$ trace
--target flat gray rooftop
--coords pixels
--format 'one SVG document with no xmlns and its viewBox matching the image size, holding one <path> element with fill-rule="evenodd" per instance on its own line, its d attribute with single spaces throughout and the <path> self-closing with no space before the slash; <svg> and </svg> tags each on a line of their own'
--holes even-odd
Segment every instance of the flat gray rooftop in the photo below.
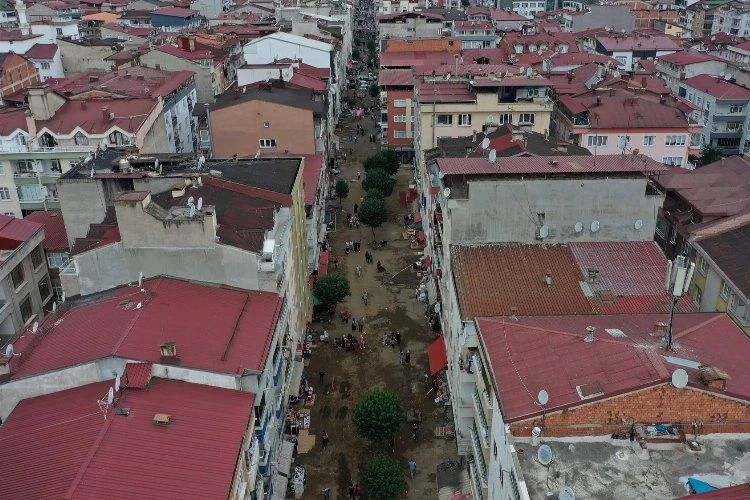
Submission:
<svg viewBox="0 0 750 500">
<path fill-rule="evenodd" d="M 661 500 L 677 498 L 689 494 L 685 483 L 690 476 L 718 487 L 723 487 L 748 482 L 750 478 L 750 440 L 738 437 L 734 439 L 705 440 L 703 453 L 690 453 L 684 445 L 678 449 L 662 450 L 649 449 L 647 454 L 638 455 L 628 446 L 615 446 L 607 442 L 545 442 L 553 450 L 553 461 L 548 470 L 537 461 L 537 447 L 522 443 L 516 443 L 517 454 L 531 500 L 552 498 L 562 487 L 567 486 L 574 490 L 577 499 L 616 500 L 626 499 Z"/>
</svg>

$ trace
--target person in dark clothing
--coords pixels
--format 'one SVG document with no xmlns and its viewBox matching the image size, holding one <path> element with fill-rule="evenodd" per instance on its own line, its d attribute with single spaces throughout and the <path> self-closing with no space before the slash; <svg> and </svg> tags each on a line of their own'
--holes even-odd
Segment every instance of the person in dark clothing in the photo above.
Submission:
<svg viewBox="0 0 750 500">
<path fill-rule="evenodd" d="M 405 363 L 408 364 L 410 363 L 410 352 L 408 349 L 405 353 L 404 357 L 405 359 Z"/>
</svg>

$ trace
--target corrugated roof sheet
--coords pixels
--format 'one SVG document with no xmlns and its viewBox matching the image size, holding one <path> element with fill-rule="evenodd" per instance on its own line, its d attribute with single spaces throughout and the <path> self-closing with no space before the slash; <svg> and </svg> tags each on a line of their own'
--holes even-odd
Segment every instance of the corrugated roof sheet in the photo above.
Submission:
<svg viewBox="0 0 750 500">
<path fill-rule="evenodd" d="M 121 376 L 121 387 L 130 388 L 146 388 L 152 377 L 152 368 L 153 364 L 148 362 L 144 363 L 128 362 L 125 366 L 124 372 Z"/>
<path fill-rule="evenodd" d="M 14 500 L 66 498 L 79 499 L 181 499 L 226 498 L 230 495 L 236 464 L 249 420 L 252 416 L 254 396 L 250 393 L 171 380 L 158 379 L 147 390 L 129 391 L 116 397 L 116 408 L 130 408 L 130 415 L 121 416 L 110 410 L 105 421 L 96 401 L 105 398 L 112 381 L 102 382 L 22 401 L 0 429 L 0 458 L 4 462 L 3 500 Z M 173 424 L 160 427 L 151 421 L 156 413 L 172 414 Z"/>
<path fill-rule="evenodd" d="M 13 250 L 30 238 L 44 226 L 35 222 L 2 215 L 0 215 L 0 249 L 5 250 Z"/>
<path fill-rule="evenodd" d="M 15 357 L 10 365 L 15 377 L 20 378 L 75 365 L 110 356 L 116 356 L 132 360 L 156 362 L 161 361 L 159 345 L 164 342 L 176 342 L 178 355 L 182 366 L 229 374 L 241 373 L 246 369 L 263 370 L 283 300 L 273 293 L 203 285 L 163 277 L 145 281 L 142 293 L 139 288 L 127 286 L 98 294 L 72 304 L 72 308 L 61 313 L 47 315 L 40 326 L 43 335 L 35 346 L 29 345 L 34 339 L 23 330 L 13 342 L 23 357 Z"/>
<path fill-rule="evenodd" d="M 49 211 L 38 211 L 28 214 L 25 218 L 25 220 L 34 222 L 43 225 L 45 234 L 44 243 L 45 250 L 67 250 L 69 246 L 67 233 L 62 214 L 60 210 L 51 210 Z"/>
<path fill-rule="evenodd" d="M 680 84 L 710 95 L 718 99 L 733 100 L 750 100 L 750 89 L 728 81 L 719 76 L 714 76 L 705 74 L 701 74 L 681 81 Z"/>
<path fill-rule="evenodd" d="M 440 171 L 448 175 L 490 175 L 548 173 L 582 173 L 623 172 L 646 172 L 665 171 L 671 168 L 642 155 L 637 157 L 618 155 L 598 155 L 597 157 L 591 156 L 551 156 L 498 158 L 494 164 L 485 158 L 441 158 L 436 160 Z"/>
<path fill-rule="evenodd" d="M 488 355 L 506 420 L 516 420 L 542 413 L 536 399 L 539 390 L 544 389 L 550 394 L 546 411 L 579 405 L 592 400 L 582 400 L 576 388 L 588 384 L 599 387 L 605 398 L 632 391 L 642 387 L 669 382 L 672 373 L 678 366 L 667 363 L 666 355 L 692 360 L 704 365 L 719 366 L 730 374 L 725 393 L 744 399 L 750 398 L 750 375 L 745 368 L 750 355 L 750 340 L 724 313 L 693 313 L 674 315 L 674 351 L 665 351 L 661 334 L 654 334 L 656 323 L 665 321 L 664 314 L 634 314 L 620 315 L 527 317 L 514 320 L 503 318 L 481 318 L 477 320 L 479 333 Z M 698 370 L 686 368 L 691 385 L 712 390 L 700 384 Z M 594 342 L 584 342 L 588 325 L 596 328 Z M 612 336 L 605 329 L 619 329 L 624 336 Z"/>
<path fill-rule="evenodd" d="M 305 200 L 305 205 L 313 205 L 318 191 L 318 186 L 320 179 L 321 170 L 323 169 L 323 157 L 318 155 L 314 156 L 310 155 L 305 157 L 304 169 L 303 173 Z"/>
<path fill-rule="evenodd" d="M 381 86 L 414 86 L 414 76 L 411 69 L 384 69 L 379 72 L 378 79 L 378 84 Z"/>
</svg>

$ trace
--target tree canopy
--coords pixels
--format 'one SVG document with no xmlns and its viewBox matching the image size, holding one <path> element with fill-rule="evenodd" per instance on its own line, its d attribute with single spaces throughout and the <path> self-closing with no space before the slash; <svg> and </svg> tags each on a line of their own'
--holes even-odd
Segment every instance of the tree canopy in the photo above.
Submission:
<svg viewBox="0 0 750 500">
<path fill-rule="evenodd" d="M 375 189 L 381 192 L 386 198 L 392 194 L 395 182 L 385 170 L 379 169 L 375 169 L 367 171 L 365 178 L 362 182 L 362 186 L 365 191 Z"/>
<path fill-rule="evenodd" d="M 375 240 L 375 228 L 379 227 L 386 221 L 388 216 L 386 204 L 384 199 L 373 197 L 366 197 L 364 201 L 361 204 L 358 211 L 358 217 L 361 222 L 372 229 L 373 237 Z"/>
<path fill-rule="evenodd" d="M 339 179 L 335 185 L 335 189 L 336 193 L 339 198 L 343 199 L 347 197 L 349 192 L 349 185 L 347 181 L 343 179 Z"/>
<path fill-rule="evenodd" d="M 342 302 L 345 298 L 351 294 L 349 281 L 346 277 L 338 273 L 331 273 L 318 279 L 315 285 L 314 292 L 315 296 L 323 303 L 329 305 L 334 305 Z"/>
<path fill-rule="evenodd" d="M 701 147 L 701 153 L 699 159 L 699 165 L 704 166 L 709 164 L 720 160 L 727 156 L 722 147 L 707 144 Z"/>
<path fill-rule="evenodd" d="M 407 490 L 407 485 L 405 472 L 405 468 L 395 459 L 381 455 L 373 458 L 366 463 L 364 468 L 360 477 L 360 481 L 366 493 L 368 498 L 375 500 L 389 500 L 400 498 Z"/>
<path fill-rule="evenodd" d="M 366 172 L 372 170 L 378 170 L 376 169 L 387 171 L 388 169 L 388 163 L 387 159 L 383 155 L 378 152 L 366 158 L 363 163 L 363 167 Z"/>
<path fill-rule="evenodd" d="M 366 199 L 370 198 L 374 198 L 383 200 L 384 196 L 382 192 L 377 189 L 373 189 L 366 190 L 364 197 Z"/>
<path fill-rule="evenodd" d="M 400 164 L 399 158 L 394 150 L 390 148 L 387 148 L 380 151 L 380 153 L 386 160 L 387 167 L 385 170 L 391 175 L 395 175 L 398 171 Z"/>
<path fill-rule="evenodd" d="M 405 418 L 405 413 L 403 405 L 398 395 L 393 391 L 382 388 L 374 388 L 364 395 L 357 404 L 353 413 L 353 422 L 360 436 L 374 442 L 380 442 L 392 438 L 398 430 L 401 423 Z"/>
</svg>

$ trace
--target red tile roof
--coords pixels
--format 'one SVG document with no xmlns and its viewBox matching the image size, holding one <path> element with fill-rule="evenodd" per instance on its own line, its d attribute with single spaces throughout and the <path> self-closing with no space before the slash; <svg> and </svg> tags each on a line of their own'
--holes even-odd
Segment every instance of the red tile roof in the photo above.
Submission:
<svg viewBox="0 0 750 500">
<path fill-rule="evenodd" d="M 0 249 L 5 250 L 14 250 L 43 228 L 42 224 L 12 217 L 0 215 Z"/>
<path fill-rule="evenodd" d="M 608 314 L 632 312 L 668 312 L 672 299 L 663 291 L 663 277 L 666 270 L 667 260 L 654 242 L 613 242 L 609 243 L 575 243 L 568 245 L 543 245 L 505 244 L 451 247 L 452 264 L 461 316 L 467 320 L 480 316 L 570 314 Z M 678 312 L 692 312 L 697 308 L 687 297 L 678 304 Z M 588 268 L 599 269 L 598 283 L 589 283 Z M 553 285 L 547 288 L 544 280 L 547 269 L 552 271 Z"/>
<path fill-rule="evenodd" d="M 381 86 L 404 86 L 413 87 L 415 82 L 413 73 L 411 69 L 384 69 L 379 72 L 378 79 L 378 84 Z"/>
<path fill-rule="evenodd" d="M 440 158 L 436 160 L 439 170 L 447 175 L 503 175 L 545 173 L 575 173 L 579 174 L 609 172 L 645 172 L 666 171 L 671 168 L 651 159 L 641 156 L 637 157 L 618 155 L 600 155 L 595 158 L 591 156 L 572 156 L 556 157 L 547 156 L 498 158 L 494 164 L 485 158 Z"/>
<path fill-rule="evenodd" d="M 213 52 L 210 50 L 198 50 L 192 51 L 184 50 L 176 46 L 169 43 L 167 43 L 155 48 L 159 51 L 183 59 L 192 61 L 194 60 L 213 59 Z"/>
<path fill-rule="evenodd" d="M 156 108 L 158 103 L 156 99 L 149 98 L 137 99 L 110 99 L 104 98 L 90 101 L 86 104 L 81 101 L 67 101 L 55 114 L 50 120 L 36 120 L 38 130 L 41 135 L 45 129 L 57 134 L 70 134 L 78 127 L 91 134 L 102 134 L 110 131 L 116 127 L 128 133 L 137 132 Z M 106 118 L 101 108 L 109 108 Z M 108 113 L 114 113 L 115 119 L 109 119 Z"/>
<path fill-rule="evenodd" d="M 657 57 L 659 61 L 670 63 L 679 66 L 694 64 L 710 61 L 722 61 L 722 59 L 712 55 L 704 53 L 683 51 L 673 53 Z"/>
<path fill-rule="evenodd" d="M 380 54 L 380 64 L 381 68 L 394 67 L 415 67 L 427 64 L 454 64 L 455 60 L 454 53 L 444 51 L 438 52 L 413 51 L 411 52 L 384 52 Z"/>
<path fill-rule="evenodd" d="M 152 11 L 151 12 L 152 15 L 156 15 L 172 17 L 176 17 L 180 18 L 185 19 L 199 15 L 199 12 L 192 10 L 183 8 L 175 7 L 163 7 Z"/>
<path fill-rule="evenodd" d="M 544 389 L 550 394 L 546 411 L 573 407 L 602 398 L 608 398 L 645 387 L 669 383 L 673 371 L 681 367 L 689 373 L 689 385 L 707 391 L 715 391 L 700 383 L 698 370 L 670 363 L 664 356 L 670 356 L 724 369 L 730 374 L 725 394 L 746 400 L 750 399 L 750 375 L 745 368 L 746 360 L 750 358 L 750 340 L 725 313 L 692 313 L 674 315 L 674 351 L 664 350 L 662 334 L 654 334 L 655 324 L 666 321 L 665 314 L 639 314 L 584 316 L 548 316 L 516 318 L 477 318 L 479 334 L 489 356 L 499 398 L 507 421 L 519 420 L 542 413 L 536 399 L 539 390 Z M 582 400 L 576 388 L 587 384 L 598 386 L 604 395 Z M 588 325 L 596 328 L 594 342 L 584 342 Z"/>
<path fill-rule="evenodd" d="M 420 103 L 474 103 L 477 99 L 474 93 L 468 87 L 465 83 L 418 83 L 418 93 L 417 97 Z"/>
<path fill-rule="evenodd" d="M 21 378 L 113 356 L 134 360 L 160 362 L 159 343 L 176 341 L 180 366 L 235 375 L 246 369 L 263 370 L 283 300 L 273 293 L 201 285 L 164 277 L 144 281 L 145 293 L 136 287 L 127 286 L 98 294 L 62 313 L 46 315 L 40 328 L 45 334 L 35 346 L 29 345 L 34 339 L 23 330 L 14 342 L 18 352 L 23 354 L 10 362 L 14 377 Z M 206 341 L 206 332 L 210 332 L 211 341 Z"/>
<path fill-rule="evenodd" d="M 143 363 L 127 362 L 121 378 L 121 387 L 130 388 L 146 388 L 152 377 L 152 369 L 153 363 Z"/>
<path fill-rule="evenodd" d="M 672 50 L 676 51 L 680 50 L 680 46 L 667 36 L 636 36 L 623 37 L 605 36 L 596 36 L 597 41 L 603 46 L 605 50 L 612 52 L 627 51 L 665 51 Z"/>
<path fill-rule="evenodd" d="M 57 44 L 44 44 L 38 43 L 33 46 L 24 54 L 27 58 L 32 59 L 42 59 L 49 60 L 53 59 L 57 52 L 58 48 Z"/>
<path fill-rule="evenodd" d="M 112 94 L 120 96 L 142 97 L 146 94 L 145 89 L 149 89 L 151 96 L 167 96 L 187 83 L 194 77 L 194 73 L 189 71 L 170 72 L 141 66 L 134 66 L 121 70 L 107 73 L 91 72 L 82 72 L 66 78 L 51 79 L 47 81 L 55 91 L 61 94 L 68 92 L 73 96 L 91 92 L 95 94 Z"/>
<path fill-rule="evenodd" d="M 328 88 L 327 82 L 316 77 L 295 70 L 292 77 L 288 83 L 294 86 L 322 92 Z"/>
<path fill-rule="evenodd" d="M 0 456 L 4 464 L 3 500 L 14 500 L 64 498 L 87 499 L 130 499 L 134 498 L 189 499 L 228 498 L 231 494 L 236 464 L 253 410 L 254 396 L 250 393 L 171 380 L 158 379 L 146 390 L 124 391 L 116 396 L 115 408 L 130 408 L 129 416 L 116 415 L 112 408 L 105 420 L 96 401 L 105 397 L 112 381 L 87 385 L 22 401 L 0 429 Z M 155 425 L 152 420 L 156 412 L 172 415 L 173 423 L 168 426 Z"/>
<path fill-rule="evenodd" d="M 737 100 L 750 100 L 750 89 L 738 85 L 725 80 L 718 76 L 713 76 L 704 74 L 692 77 L 681 81 L 680 84 L 708 94 L 718 99 Z"/>
<path fill-rule="evenodd" d="M 51 210 L 49 211 L 37 211 L 29 214 L 24 218 L 27 220 L 44 225 L 45 236 L 44 241 L 44 247 L 46 251 L 64 250 L 68 250 L 69 246 L 67 233 L 61 211 L 57 210 Z"/>
<path fill-rule="evenodd" d="M 490 30 L 494 32 L 495 26 L 492 21 L 479 21 L 459 20 L 455 20 L 454 23 L 454 30 L 458 31 L 469 30 Z"/>
<path fill-rule="evenodd" d="M 619 64 L 616 60 L 608 56 L 595 53 L 574 52 L 570 53 L 556 53 L 550 57 L 552 67 L 559 66 L 581 65 L 593 63 L 602 64 L 612 63 L 614 65 Z"/>
<path fill-rule="evenodd" d="M 309 155 L 305 157 L 303 176 L 305 200 L 305 205 L 313 205 L 318 191 L 318 185 L 320 181 L 320 175 L 323 168 L 323 157 L 318 155 Z"/>
<path fill-rule="evenodd" d="M 9 107 L 0 108 L 0 136 L 5 137 L 9 136 L 18 130 L 26 131 L 26 124 L 25 109 Z"/>
</svg>

